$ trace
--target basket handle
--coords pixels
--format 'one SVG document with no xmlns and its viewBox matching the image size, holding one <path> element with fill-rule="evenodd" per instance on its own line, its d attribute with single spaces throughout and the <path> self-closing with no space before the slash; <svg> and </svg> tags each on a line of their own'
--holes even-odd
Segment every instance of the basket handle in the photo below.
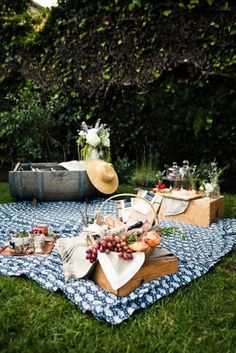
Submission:
<svg viewBox="0 0 236 353">
<path fill-rule="evenodd" d="M 158 225 L 159 224 L 159 220 L 157 214 L 157 212 L 153 206 L 150 201 L 149 201 L 143 197 L 136 194 L 130 193 L 123 193 L 121 194 L 117 194 L 110 197 L 103 202 L 99 209 L 96 213 L 95 218 L 95 222 L 99 222 L 100 215 L 103 208 L 106 203 L 112 199 L 123 196 L 130 196 L 134 197 L 139 198 L 147 202 L 151 208 L 153 212 L 154 216 L 154 221 L 155 221 L 154 225 Z"/>
</svg>

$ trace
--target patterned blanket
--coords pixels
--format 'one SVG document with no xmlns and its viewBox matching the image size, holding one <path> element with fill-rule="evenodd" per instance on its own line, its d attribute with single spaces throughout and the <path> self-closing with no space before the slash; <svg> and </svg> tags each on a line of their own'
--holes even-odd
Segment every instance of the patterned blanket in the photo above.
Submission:
<svg viewBox="0 0 236 353">
<path fill-rule="evenodd" d="M 133 314 L 136 310 L 147 307 L 162 297 L 166 296 L 182 286 L 203 275 L 225 255 L 235 247 L 236 241 L 236 219 L 225 219 L 214 223 L 208 228 L 170 221 L 162 221 L 160 226 L 172 226 L 177 227 L 185 234 L 184 238 L 177 234 L 162 236 L 161 247 L 175 253 L 179 261 L 179 270 L 176 274 L 165 276 L 144 284 L 128 295 L 123 297 L 117 296 L 102 289 L 89 279 L 71 280 L 66 281 L 64 276 L 62 262 L 55 248 L 49 256 L 0 256 L 0 274 L 8 276 L 18 276 L 23 275 L 35 281 L 42 287 L 50 291 L 56 291 L 60 289 L 68 298 L 78 306 L 82 312 L 90 311 L 97 318 L 112 324 L 118 324 Z M 0 205 L 0 248 L 8 241 L 10 232 L 22 229 L 31 230 L 32 226 L 39 223 L 47 224 L 53 231 L 63 237 L 72 237 L 78 234 L 83 227 L 80 212 L 86 205 L 82 202 L 42 202 L 33 207 L 29 201 L 18 202 Z M 96 199 L 87 203 L 87 212 L 92 218 L 104 200 Z M 116 203 L 110 200 L 104 208 L 104 214 L 117 214 Z"/>
</svg>

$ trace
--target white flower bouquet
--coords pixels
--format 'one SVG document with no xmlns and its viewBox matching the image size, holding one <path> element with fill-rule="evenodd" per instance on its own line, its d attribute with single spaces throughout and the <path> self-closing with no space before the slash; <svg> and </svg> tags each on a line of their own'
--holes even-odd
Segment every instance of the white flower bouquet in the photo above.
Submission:
<svg viewBox="0 0 236 353">
<path fill-rule="evenodd" d="M 203 193 L 206 197 L 215 198 L 219 197 L 220 195 L 220 183 L 219 185 L 220 180 L 219 180 L 224 171 L 228 166 L 227 166 L 223 168 L 219 168 L 218 169 L 217 164 L 215 160 L 209 164 L 203 164 L 203 167 L 200 166 L 197 175 L 198 180 L 200 184 L 199 191 Z"/>
<path fill-rule="evenodd" d="M 82 122 L 81 129 L 82 130 L 78 130 L 78 136 L 77 140 L 78 152 L 79 159 L 84 160 L 91 159 L 102 159 L 109 162 L 111 158 L 110 153 L 110 132 L 109 128 L 107 128 L 105 124 L 100 124 L 100 119 L 98 119 L 94 127 L 90 127 L 84 122 Z"/>
</svg>

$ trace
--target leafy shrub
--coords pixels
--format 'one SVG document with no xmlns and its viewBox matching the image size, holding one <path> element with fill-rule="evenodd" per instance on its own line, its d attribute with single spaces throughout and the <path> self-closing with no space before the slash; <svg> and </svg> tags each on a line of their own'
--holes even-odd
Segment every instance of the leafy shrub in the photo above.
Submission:
<svg viewBox="0 0 236 353">
<path fill-rule="evenodd" d="M 114 164 L 115 169 L 119 178 L 119 183 L 122 184 L 130 184 L 132 183 L 132 179 L 134 172 L 135 163 L 130 161 L 129 161 L 127 156 L 126 156 L 122 158 L 118 156 Z"/>
<path fill-rule="evenodd" d="M 137 162 L 133 178 L 132 179 L 133 184 L 137 186 L 138 187 L 146 188 L 147 187 L 153 187 L 156 185 L 157 181 L 158 161 L 155 157 L 156 156 L 148 155 L 144 152 L 144 154 L 141 162 Z"/>
<path fill-rule="evenodd" d="M 77 1 L 59 1 L 59 6 L 35 16 L 25 10 L 28 1 L 17 2 L 4 0 L 0 13 L 0 38 L 1 46 L 0 87 L 2 94 L 0 98 L 1 122 L 0 162 L 6 162 L 10 151 L 12 162 L 21 159 L 61 160 L 77 157 L 74 135 L 82 119 L 92 125 L 99 118 L 111 128 L 111 154 L 113 161 L 126 155 L 128 160 L 134 160 L 140 163 L 144 147 L 147 160 L 151 154 L 159 154 L 159 165 L 169 164 L 174 160 L 180 161 L 187 159 L 192 163 L 206 162 L 216 158 L 220 166 L 230 163 L 230 168 L 225 172 L 236 175 L 235 114 L 236 107 L 235 90 L 235 48 L 234 43 L 235 29 L 234 16 L 236 8 L 235 1 L 200 0 L 172 1 L 129 0 L 108 2 L 104 0 L 93 2 L 85 0 Z M 30 79 L 32 87 L 27 88 Z"/>
<path fill-rule="evenodd" d="M 0 162 L 7 162 L 5 151 L 5 145 L 10 146 L 7 155 L 10 156 L 12 165 L 18 161 L 57 161 L 66 160 L 67 156 L 70 155 L 72 144 L 74 142 L 74 147 L 76 151 L 76 144 L 75 140 L 76 134 L 76 128 L 80 120 L 80 116 L 76 112 L 69 117 L 63 109 L 68 103 L 67 97 L 59 96 L 57 93 L 46 98 L 34 83 L 27 81 L 22 89 L 19 90 L 18 95 L 10 94 L 5 98 L 11 102 L 12 108 L 10 111 L 5 111 L 0 113 L 0 136 L 1 140 L 0 149 Z"/>
</svg>

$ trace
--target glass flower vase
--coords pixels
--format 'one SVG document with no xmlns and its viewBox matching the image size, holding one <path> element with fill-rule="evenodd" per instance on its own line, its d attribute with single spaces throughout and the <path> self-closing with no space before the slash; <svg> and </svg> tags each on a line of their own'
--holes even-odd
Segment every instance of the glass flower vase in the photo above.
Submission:
<svg viewBox="0 0 236 353">
<path fill-rule="evenodd" d="M 103 159 L 101 158 L 100 157 L 100 153 L 98 149 L 96 148 L 91 148 L 89 151 L 89 152 L 86 159 Z"/>
<path fill-rule="evenodd" d="M 80 149 L 78 147 L 78 155 L 80 160 L 98 159 L 104 160 L 104 156 L 103 151 L 97 148 L 95 148 L 89 145 L 85 145 L 84 147 Z"/>
<path fill-rule="evenodd" d="M 213 191 L 211 193 L 211 198 L 218 198 L 220 195 L 220 187 L 218 178 L 214 178 L 212 181 Z"/>
</svg>

